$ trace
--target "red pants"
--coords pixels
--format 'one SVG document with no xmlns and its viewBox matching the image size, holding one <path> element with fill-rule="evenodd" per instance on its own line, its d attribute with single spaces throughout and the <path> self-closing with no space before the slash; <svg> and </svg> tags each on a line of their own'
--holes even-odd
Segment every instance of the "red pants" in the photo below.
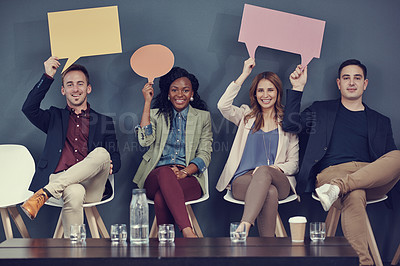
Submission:
<svg viewBox="0 0 400 266">
<path fill-rule="evenodd" d="M 170 167 L 171 166 L 162 166 L 152 170 L 146 179 L 144 186 L 146 190 L 146 194 L 149 199 L 154 200 L 155 212 L 157 219 L 157 225 L 176 223 L 181 230 L 187 227 L 191 227 L 190 221 L 186 209 L 185 202 L 200 198 L 202 194 L 202 189 L 196 178 L 192 176 L 181 179 L 178 180 L 176 176 Z"/>
</svg>

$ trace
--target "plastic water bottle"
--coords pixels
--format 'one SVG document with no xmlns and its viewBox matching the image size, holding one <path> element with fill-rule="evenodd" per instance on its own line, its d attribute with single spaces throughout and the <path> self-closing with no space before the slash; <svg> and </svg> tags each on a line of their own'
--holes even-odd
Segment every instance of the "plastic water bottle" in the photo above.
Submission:
<svg viewBox="0 0 400 266">
<path fill-rule="evenodd" d="M 134 244 L 145 244 L 149 242 L 149 209 L 146 196 L 146 189 L 132 189 L 132 199 L 130 205 L 130 242 Z"/>
</svg>

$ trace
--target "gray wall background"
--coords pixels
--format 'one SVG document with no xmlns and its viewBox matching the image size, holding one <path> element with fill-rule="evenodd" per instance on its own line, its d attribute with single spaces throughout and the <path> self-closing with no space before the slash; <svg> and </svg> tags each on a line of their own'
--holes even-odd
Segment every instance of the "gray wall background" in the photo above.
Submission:
<svg viewBox="0 0 400 266">
<path fill-rule="evenodd" d="M 172 50 L 175 56 L 175 65 L 183 67 L 197 76 L 200 83 L 199 93 L 208 104 L 213 120 L 214 150 L 210 170 L 210 200 L 193 207 L 206 237 L 228 236 L 228 223 L 240 219 L 243 207 L 223 201 L 223 194 L 214 189 L 227 157 L 236 131 L 235 126 L 223 119 L 215 105 L 228 84 L 240 74 L 244 60 L 248 57 L 245 44 L 237 42 L 244 2 L 250 4 L 319 19 L 327 21 L 320 59 L 313 59 L 309 66 L 309 77 L 303 100 L 303 108 L 317 100 L 331 99 L 339 96 L 335 83 L 337 68 L 342 61 L 351 58 L 359 58 L 368 68 L 369 85 L 364 100 L 369 106 L 391 118 L 396 145 L 400 145 L 398 102 L 400 95 L 398 84 L 400 55 L 399 51 L 400 1 L 396 0 L 279 0 L 247 0 L 210 0 L 206 1 L 160 0 L 140 0 L 100 1 L 77 0 L 61 1 L 39 0 L 0 0 L 0 7 L 0 90 L 2 103 L 0 107 L 0 143 L 18 143 L 27 146 L 37 162 L 44 145 L 45 135 L 28 122 L 20 110 L 28 93 L 43 73 L 43 62 L 51 55 L 47 19 L 47 12 L 118 5 L 123 53 L 81 58 L 76 62 L 86 66 L 90 72 L 93 90 L 89 100 L 93 108 L 114 118 L 122 157 L 122 168 L 116 176 L 116 195 L 113 201 L 98 208 L 108 228 L 113 223 L 129 223 L 129 206 L 133 176 L 140 162 L 144 149 L 139 147 L 133 128 L 139 122 L 143 106 L 142 88 L 146 81 L 131 70 L 129 60 L 134 51 L 144 45 L 155 43 L 164 44 Z M 393 191 L 393 200 L 368 206 L 368 212 L 383 259 L 387 261 L 391 259 L 400 241 L 400 215 L 399 207 L 400 189 L 397 185 Z M 275 72 L 283 79 L 285 88 L 290 88 L 289 75 L 300 61 L 300 55 L 259 47 L 256 54 L 257 66 L 236 99 L 235 104 L 248 103 L 248 87 L 255 74 L 267 70 Z M 323 220 L 326 215 L 319 204 L 308 195 L 303 195 L 301 203 L 293 202 L 280 206 L 279 211 L 286 227 L 288 217 L 295 215 L 306 215 L 309 221 Z M 24 218 L 32 238 L 52 237 L 60 209 L 45 206 L 34 222 Z M 43 109 L 52 105 L 65 107 L 65 99 L 60 93 L 61 78 L 59 74 L 42 104 Z M 0 241 L 5 240 L 4 231 L 0 231 Z M 255 227 L 250 234 L 255 237 L 258 231 Z M 155 213 L 151 206 L 151 219 Z M 19 235 L 14 226 L 15 236 Z"/>
</svg>

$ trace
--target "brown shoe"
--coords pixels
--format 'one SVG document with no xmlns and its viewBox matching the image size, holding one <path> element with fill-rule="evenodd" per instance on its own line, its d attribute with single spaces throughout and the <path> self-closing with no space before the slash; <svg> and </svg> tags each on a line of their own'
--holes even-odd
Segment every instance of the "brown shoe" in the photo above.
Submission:
<svg viewBox="0 0 400 266">
<path fill-rule="evenodd" d="M 32 220 L 35 218 L 39 210 L 49 198 L 47 194 L 45 193 L 43 189 L 40 189 L 20 206 L 22 209 L 28 217 Z"/>
</svg>

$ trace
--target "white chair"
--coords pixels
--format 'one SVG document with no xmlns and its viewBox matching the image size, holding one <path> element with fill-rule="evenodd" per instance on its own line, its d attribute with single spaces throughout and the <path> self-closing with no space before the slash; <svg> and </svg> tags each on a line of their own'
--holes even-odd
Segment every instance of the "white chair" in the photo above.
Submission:
<svg viewBox="0 0 400 266">
<path fill-rule="evenodd" d="M 100 238 L 100 234 L 104 238 L 110 238 L 109 234 L 103 221 L 96 207 L 97 206 L 111 201 L 114 197 L 114 175 L 109 175 L 108 179 L 110 182 L 112 188 L 112 192 L 111 196 L 104 200 L 98 202 L 92 203 L 87 203 L 83 204 L 84 211 L 91 234 L 92 238 Z M 59 217 L 53 237 L 54 238 L 62 238 L 64 233 L 62 222 L 62 215 L 61 211 Z M 46 202 L 46 205 L 57 207 L 63 207 L 63 202 L 62 198 L 58 199 L 58 200 L 52 197 Z"/>
<path fill-rule="evenodd" d="M 367 231 L 367 239 L 370 252 L 374 261 L 376 266 L 383 266 L 383 265 L 379 251 L 370 222 L 368 216 L 366 217 Z M 333 206 L 332 206 L 329 211 L 325 221 L 326 227 L 326 237 L 334 237 L 337 229 L 339 220 L 341 213 L 342 212 Z M 386 194 L 381 198 L 376 200 L 366 201 L 367 205 L 380 202 L 385 200 L 388 198 Z M 312 193 L 312 198 L 319 201 L 318 196 L 314 193 Z"/>
<path fill-rule="evenodd" d="M 275 233 L 276 237 L 287 237 L 287 234 L 282 221 L 278 212 L 276 219 L 276 224 Z M 244 201 L 238 200 L 233 197 L 231 190 L 227 190 L 227 191 L 224 197 L 225 200 L 232 203 L 244 205 L 245 203 Z M 299 198 L 298 197 L 296 194 L 291 194 L 293 195 L 290 195 L 286 198 L 277 202 L 280 204 L 282 204 L 290 202 L 295 200 Z"/>
<path fill-rule="evenodd" d="M 30 153 L 27 148 L 21 145 L 5 145 L 0 145 L 0 167 L 1 171 L 0 178 L 1 182 L 0 191 L 1 198 L 0 199 L 0 209 L 3 226 L 5 233 L 6 239 L 10 239 L 13 238 L 13 234 L 9 214 L 10 214 L 20 233 L 23 238 L 31 238 L 19 212 L 17 209 L 16 205 L 23 202 L 30 197 L 34 193 L 28 190 L 35 171 L 35 163 Z"/>
<path fill-rule="evenodd" d="M 202 238 L 203 236 L 202 232 L 196 217 L 191 206 L 193 204 L 199 203 L 205 201 L 209 198 L 209 194 L 208 173 L 208 169 L 207 169 L 202 173 L 204 173 L 205 183 L 205 190 L 206 190 L 203 196 L 196 200 L 185 202 L 187 213 L 188 213 L 190 222 L 195 233 L 198 237 Z M 158 230 L 157 221 L 155 215 L 149 235 L 150 238 L 157 238 Z M 147 199 L 148 203 L 154 205 L 154 201 L 153 200 Z"/>
</svg>

